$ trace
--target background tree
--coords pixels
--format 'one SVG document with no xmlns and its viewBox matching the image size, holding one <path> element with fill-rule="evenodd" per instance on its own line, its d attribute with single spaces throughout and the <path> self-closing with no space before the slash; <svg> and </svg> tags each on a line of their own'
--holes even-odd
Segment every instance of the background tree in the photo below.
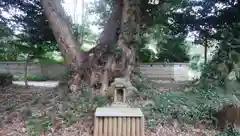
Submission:
<svg viewBox="0 0 240 136">
<path fill-rule="evenodd" d="M 21 39 L 21 42 L 24 42 L 34 46 L 34 48 L 39 48 L 36 50 L 44 50 L 48 49 L 51 50 L 55 50 L 57 49 L 56 42 L 51 29 L 50 29 L 48 25 L 47 20 L 43 13 L 43 9 L 41 5 L 39 0 L 24 1 L 20 0 L 12 1 L 4 0 L 0 2 L 0 8 L 1 12 L 5 12 L 5 13 L 9 14 L 10 17 L 5 16 L 1 15 L 2 20 L 5 22 L 9 29 L 11 29 L 16 39 Z"/>
<path fill-rule="evenodd" d="M 185 40 L 186 36 L 186 34 L 181 33 L 176 35 L 174 31 L 175 27 L 172 28 L 170 25 L 175 25 L 170 23 L 166 25 L 159 25 L 152 28 L 151 36 L 152 34 L 153 36 L 153 40 L 157 41 L 156 42 L 156 47 L 157 53 L 155 62 L 165 62 L 163 61 L 170 62 L 187 62 L 189 61 L 189 57 L 188 52 L 189 52 L 189 48 Z"/>
<path fill-rule="evenodd" d="M 177 23 L 181 24 L 186 31 L 194 31 L 197 33 L 196 40 L 197 40 L 206 47 L 209 46 L 208 41 L 217 41 L 219 44 L 219 48 L 216 48 L 215 54 L 213 58 L 207 65 L 203 70 L 202 74 L 201 79 L 205 79 L 209 80 L 209 79 L 217 81 L 217 83 L 224 84 L 228 75 L 232 71 L 234 67 L 233 67 L 236 63 L 231 56 L 232 52 L 238 52 L 238 47 L 236 44 L 237 34 L 239 33 L 238 24 L 240 20 L 239 13 L 240 5 L 239 1 L 233 1 L 229 0 L 223 1 L 219 0 L 213 1 L 202 0 L 204 1 L 190 1 L 183 7 L 181 12 L 175 13 Z M 206 56 L 205 59 L 206 62 Z"/>
<path fill-rule="evenodd" d="M 2 22 L 0 24 L 0 59 L 1 61 L 10 60 L 16 60 L 17 58 L 17 52 L 15 52 L 15 48 L 13 47 L 12 49 L 8 48 L 11 46 L 11 41 L 13 37 L 13 33 L 11 29 L 10 30 L 6 23 Z"/>
<path fill-rule="evenodd" d="M 20 57 L 25 60 L 24 75 L 25 86 L 28 87 L 27 78 L 27 74 L 28 76 L 27 70 L 28 62 L 35 59 L 39 59 L 43 58 L 45 53 L 57 50 L 56 42 L 52 33 L 52 31 L 49 27 L 45 17 L 43 14 L 43 9 L 38 0 L 26 1 L 19 0 L 15 1 L 10 1 L 6 0 L 0 2 L 0 6 L 1 12 L 4 12 L 10 14 L 10 18 L 6 16 L 1 15 L 2 20 L 5 24 L 6 27 L 12 31 L 11 38 L 5 39 L 3 40 L 5 41 L 2 50 L 4 50 L 3 54 L 1 58 L 11 55 L 15 58 L 10 58 L 8 57 L 3 60 L 8 60 L 16 61 Z"/>
</svg>

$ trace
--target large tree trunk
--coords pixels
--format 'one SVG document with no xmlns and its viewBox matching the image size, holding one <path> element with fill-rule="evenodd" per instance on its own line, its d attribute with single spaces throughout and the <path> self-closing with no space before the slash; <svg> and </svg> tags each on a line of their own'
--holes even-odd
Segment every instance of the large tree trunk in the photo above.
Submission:
<svg viewBox="0 0 240 136">
<path fill-rule="evenodd" d="M 208 46 L 207 39 L 205 39 L 204 44 L 204 65 L 208 64 L 207 63 L 207 58 Z"/>
<path fill-rule="evenodd" d="M 116 0 L 115 7 L 108 21 L 104 27 L 104 29 L 100 36 L 97 46 L 92 49 L 88 52 L 84 52 L 79 50 L 80 46 L 77 42 L 72 33 L 71 28 L 69 24 L 66 16 L 59 0 L 41 0 L 44 10 L 49 22 L 50 27 L 51 27 L 58 44 L 61 52 L 65 59 L 67 63 L 72 69 L 74 74 L 70 83 L 70 88 L 75 91 L 81 83 L 81 81 L 86 81 L 94 87 L 99 89 L 103 94 L 108 87 L 110 82 L 112 82 L 114 78 L 120 76 L 124 77 L 131 87 L 130 77 L 135 63 L 135 59 L 136 39 L 137 27 L 136 29 L 138 18 L 139 8 L 139 4 L 135 2 L 138 0 Z M 120 63 L 112 49 L 116 47 L 123 51 L 123 53 Z M 119 29 L 122 33 L 119 39 Z"/>
<path fill-rule="evenodd" d="M 58 0 L 41 0 L 41 3 L 44 9 L 45 14 L 48 20 L 48 23 L 50 26 L 57 42 L 59 46 L 61 52 L 63 56 L 68 67 L 72 69 L 73 71 L 72 79 L 69 83 L 69 86 L 71 90 L 76 90 L 78 85 L 82 79 L 87 81 L 87 76 L 85 75 L 84 77 L 85 71 L 84 69 L 89 65 L 86 65 L 87 60 L 89 55 L 81 50 L 80 51 L 80 46 L 75 39 L 71 30 L 70 24 L 62 6 L 60 1 Z"/>
<path fill-rule="evenodd" d="M 77 70 L 81 63 L 84 58 L 82 55 L 85 53 L 79 50 L 80 46 L 74 37 L 70 28 L 70 24 L 68 20 L 66 14 L 65 16 L 64 10 L 59 0 L 41 0 L 41 2 L 44 8 L 45 14 L 48 20 L 48 22 L 52 30 L 56 40 L 59 45 L 60 50 L 64 58 L 70 67 Z"/>
<path fill-rule="evenodd" d="M 119 38 L 122 16 L 123 4 L 123 0 L 116 0 L 115 7 L 111 14 L 109 19 L 105 25 L 103 31 L 100 35 L 99 39 L 97 43 L 97 46 L 88 52 L 93 53 L 92 58 L 90 59 L 92 63 L 91 68 L 92 68 L 91 85 L 101 85 L 99 86 L 95 86 L 94 91 L 99 90 L 103 95 L 105 92 L 108 88 L 109 84 L 112 80 L 114 78 L 112 72 L 114 72 L 114 68 L 113 70 L 111 64 L 113 64 L 115 60 L 114 58 L 114 54 L 113 50 L 116 46 L 117 42 Z"/>
<path fill-rule="evenodd" d="M 26 58 L 24 69 L 24 78 L 25 88 L 28 88 L 28 77 L 27 79 L 28 75 L 28 67 L 29 57 L 29 53 Z"/>
<path fill-rule="evenodd" d="M 140 22 L 140 1 L 138 0 L 124 0 L 124 4 L 122 22 L 122 32 L 120 37 L 119 42 L 118 48 L 121 48 L 122 49 L 124 53 L 122 57 L 124 57 L 122 59 L 125 67 L 124 72 L 124 77 L 126 81 L 127 85 L 127 90 L 129 90 L 129 93 L 136 89 L 131 83 L 131 77 L 134 67 L 135 69 L 136 63 L 136 49 L 137 47 Z"/>
<path fill-rule="evenodd" d="M 108 60 L 103 71 L 101 81 L 102 87 L 100 90 L 101 93 L 104 93 L 107 88 L 109 84 L 109 82 L 113 81 L 113 79 L 117 77 L 121 77 L 125 78 L 125 81 L 128 92 L 132 93 L 131 92 L 136 89 L 131 83 L 131 77 L 133 69 L 135 68 L 137 40 L 138 28 L 140 20 L 140 14 L 139 16 L 140 11 L 139 6 L 140 4 L 138 0 L 123 0 L 122 19 L 120 23 L 121 23 L 120 31 L 121 31 L 120 35 L 119 35 L 117 44 L 116 48 L 122 51 L 122 56 L 121 54 L 120 59 L 113 56 L 115 53 L 111 54 L 113 55 L 108 55 Z M 119 1 L 119 5 L 121 5 L 120 3 Z"/>
</svg>

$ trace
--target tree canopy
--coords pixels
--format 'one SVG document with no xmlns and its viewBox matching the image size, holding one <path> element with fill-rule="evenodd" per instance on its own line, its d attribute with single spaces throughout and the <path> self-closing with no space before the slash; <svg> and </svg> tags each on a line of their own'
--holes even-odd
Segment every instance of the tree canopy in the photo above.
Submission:
<svg viewBox="0 0 240 136">
<path fill-rule="evenodd" d="M 140 3 L 141 11 L 141 19 L 139 31 L 141 36 L 140 37 L 138 45 L 138 54 L 140 62 L 164 62 L 166 59 L 170 62 L 188 62 L 189 58 L 188 54 L 187 46 L 184 41 L 187 35 L 187 30 L 186 32 L 180 31 L 176 32 L 176 30 L 180 30 L 182 26 L 177 23 L 173 20 L 179 19 L 175 17 L 174 11 L 179 8 L 183 6 L 185 2 L 183 1 L 169 1 L 165 3 L 160 2 L 155 4 L 152 4 L 146 1 Z M 94 22 L 101 28 L 106 21 L 109 16 L 110 16 L 110 12 L 114 6 L 115 2 L 110 0 L 101 0 L 93 2 L 91 7 L 90 12 L 99 15 L 99 19 Z M 156 48 L 157 52 L 156 53 L 147 47 L 149 44 Z M 175 42 L 171 41 L 174 40 Z"/>
</svg>

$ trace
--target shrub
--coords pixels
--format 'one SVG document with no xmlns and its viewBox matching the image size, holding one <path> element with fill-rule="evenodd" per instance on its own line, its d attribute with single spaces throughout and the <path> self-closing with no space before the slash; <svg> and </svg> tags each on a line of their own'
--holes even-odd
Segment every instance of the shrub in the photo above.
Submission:
<svg viewBox="0 0 240 136">
<path fill-rule="evenodd" d="M 12 84 L 13 79 L 13 75 L 6 73 L 0 73 L 0 86 L 2 87 L 7 86 Z"/>
<path fill-rule="evenodd" d="M 240 132 L 236 130 L 232 129 L 228 129 L 224 130 L 224 131 L 217 134 L 216 136 L 240 136 Z"/>
</svg>

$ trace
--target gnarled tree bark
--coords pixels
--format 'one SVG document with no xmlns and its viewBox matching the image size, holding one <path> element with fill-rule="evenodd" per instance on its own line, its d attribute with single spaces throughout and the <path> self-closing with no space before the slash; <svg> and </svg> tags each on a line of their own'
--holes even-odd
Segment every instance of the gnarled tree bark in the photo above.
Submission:
<svg viewBox="0 0 240 136">
<path fill-rule="evenodd" d="M 88 53 L 86 53 L 80 50 L 80 45 L 79 45 L 74 37 L 70 27 L 70 23 L 68 23 L 67 17 L 62 6 L 60 1 L 58 0 L 41 0 L 41 3 L 44 9 L 45 14 L 48 20 L 48 23 L 50 26 L 61 51 L 62 55 L 63 56 L 68 67 L 72 69 L 74 71 L 73 74 L 72 79 L 69 83 L 69 88 L 70 86 L 71 90 L 75 90 L 77 84 L 80 84 L 80 79 L 85 77 L 83 77 L 84 66 L 86 66 L 86 63 L 85 63 L 88 58 Z"/>
<path fill-rule="evenodd" d="M 138 24 L 139 3 L 136 2 L 139 0 L 116 0 L 115 7 L 112 13 L 101 34 L 96 46 L 88 52 L 84 52 L 80 49 L 80 45 L 73 36 L 69 23 L 59 0 L 41 0 L 44 10 L 47 19 L 59 46 L 61 52 L 66 61 L 67 65 L 74 71 L 73 74 L 72 79 L 69 83 L 71 90 L 77 90 L 79 85 L 84 81 L 87 82 L 97 88 L 97 84 L 101 84 L 100 90 L 103 94 L 108 87 L 110 82 L 112 82 L 115 77 L 123 76 L 129 84 L 131 86 L 130 78 L 135 62 L 136 37 L 137 31 L 136 25 Z M 117 60 L 115 54 L 112 50 L 115 46 L 123 52 L 121 61 Z"/>
<path fill-rule="evenodd" d="M 124 0 L 124 4 L 122 22 L 122 32 L 120 37 L 119 42 L 118 48 L 121 48 L 123 50 L 124 54 L 122 60 L 123 60 L 125 64 L 124 75 L 125 80 L 127 84 L 127 89 L 130 94 L 132 90 L 133 91 L 137 89 L 131 84 L 131 76 L 136 65 L 136 51 L 138 38 L 140 21 L 140 1 L 138 0 Z"/>
</svg>

